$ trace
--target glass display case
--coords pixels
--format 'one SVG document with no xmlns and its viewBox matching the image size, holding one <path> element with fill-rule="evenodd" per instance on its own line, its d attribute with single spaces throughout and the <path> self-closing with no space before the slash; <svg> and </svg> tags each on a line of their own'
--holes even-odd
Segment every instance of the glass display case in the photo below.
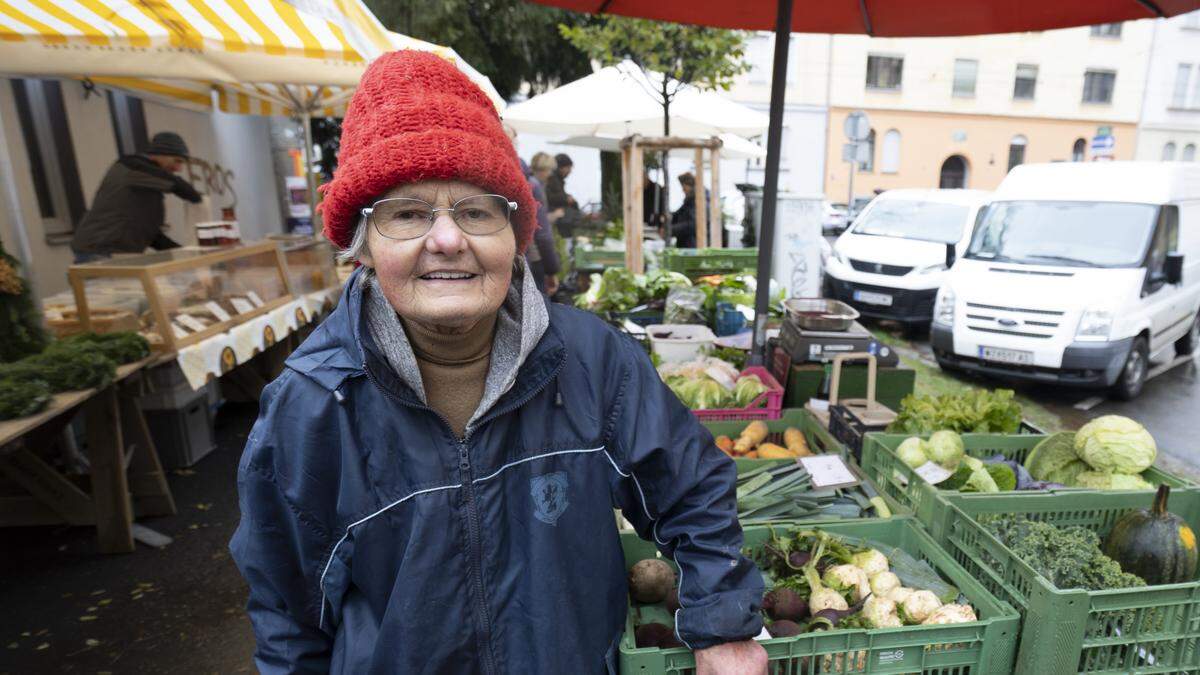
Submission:
<svg viewBox="0 0 1200 675">
<path fill-rule="evenodd" d="M 309 294 L 340 285 L 335 265 L 335 253 L 330 241 L 309 236 L 293 235 L 271 235 L 270 239 L 281 242 L 292 292 L 299 296 Z"/>
<path fill-rule="evenodd" d="M 69 268 L 68 274 L 83 330 L 103 331 L 113 322 L 100 320 L 115 314 L 135 317 L 137 329 L 158 351 L 176 351 L 266 313 L 292 300 L 293 296 L 282 251 L 276 241 L 214 250 L 176 249 L 135 256 L 119 257 Z"/>
</svg>

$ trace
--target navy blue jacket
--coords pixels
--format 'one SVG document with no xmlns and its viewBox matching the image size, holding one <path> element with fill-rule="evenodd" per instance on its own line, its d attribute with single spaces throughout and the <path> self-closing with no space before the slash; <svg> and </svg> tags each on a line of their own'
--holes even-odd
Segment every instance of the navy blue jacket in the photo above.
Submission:
<svg viewBox="0 0 1200 675">
<path fill-rule="evenodd" d="M 263 673 L 318 672 L 353 673 L 588 673 L 613 672 L 627 608 L 626 571 L 613 512 L 614 506 L 682 570 L 677 635 L 694 650 L 759 634 L 762 576 L 740 553 L 742 534 L 735 515 L 735 466 L 660 380 L 641 347 L 588 313 L 552 303 L 548 331 L 521 367 L 516 382 L 466 438 L 460 438 L 399 379 L 370 338 L 356 274 L 336 310 L 288 360 L 285 372 L 266 389 L 239 468 L 241 522 L 230 545 L 234 558 L 250 586 L 248 609 L 257 639 L 256 662 Z"/>
</svg>

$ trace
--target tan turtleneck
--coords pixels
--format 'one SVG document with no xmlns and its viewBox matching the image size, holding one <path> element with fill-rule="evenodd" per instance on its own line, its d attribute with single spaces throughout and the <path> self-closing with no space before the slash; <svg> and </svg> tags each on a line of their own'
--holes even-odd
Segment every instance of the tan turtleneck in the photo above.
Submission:
<svg viewBox="0 0 1200 675">
<path fill-rule="evenodd" d="M 427 405 L 447 419 L 456 436 L 461 436 L 483 397 L 496 325 L 496 316 L 478 323 L 465 334 L 447 335 L 431 331 L 409 321 L 402 321 L 420 371 Z"/>
</svg>

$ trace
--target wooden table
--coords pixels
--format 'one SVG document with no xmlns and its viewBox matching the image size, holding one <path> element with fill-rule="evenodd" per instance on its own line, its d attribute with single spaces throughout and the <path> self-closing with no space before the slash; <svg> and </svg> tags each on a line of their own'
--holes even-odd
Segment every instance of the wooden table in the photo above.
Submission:
<svg viewBox="0 0 1200 675">
<path fill-rule="evenodd" d="M 141 371 L 154 357 L 119 367 L 114 381 L 104 388 L 58 393 L 47 408 L 36 415 L 0 422 L 0 476 L 21 486 L 28 495 L 0 496 L 0 526 L 67 524 L 96 526 L 100 551 L 107 553 L 134 551 L 133 526 L 134 517 L 176 514 L 176 507 L 144 419 L 136 401 L 141 389 Z M 64 428 L 81 409 L 85 416 L 90 477 L 90 493 L 44 460 L 42 455 L 58 441 Z"/>
</svg>

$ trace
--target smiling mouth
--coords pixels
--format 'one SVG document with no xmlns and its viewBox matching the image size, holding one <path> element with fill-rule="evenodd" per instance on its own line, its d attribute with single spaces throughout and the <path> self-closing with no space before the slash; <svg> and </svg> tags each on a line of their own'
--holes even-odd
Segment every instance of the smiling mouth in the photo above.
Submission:
<svg viewBox="0 0 1200 675">
<path fill-rule="evenodd" d="M 426 274 L 420 275 L 419 279 L 426 280 L 435 280 L 454 281 L 471 280 L 478 275 L 469 272 L 449 271 L 442 271 L 440 272 L 431 272 Z"/>
</svg>

